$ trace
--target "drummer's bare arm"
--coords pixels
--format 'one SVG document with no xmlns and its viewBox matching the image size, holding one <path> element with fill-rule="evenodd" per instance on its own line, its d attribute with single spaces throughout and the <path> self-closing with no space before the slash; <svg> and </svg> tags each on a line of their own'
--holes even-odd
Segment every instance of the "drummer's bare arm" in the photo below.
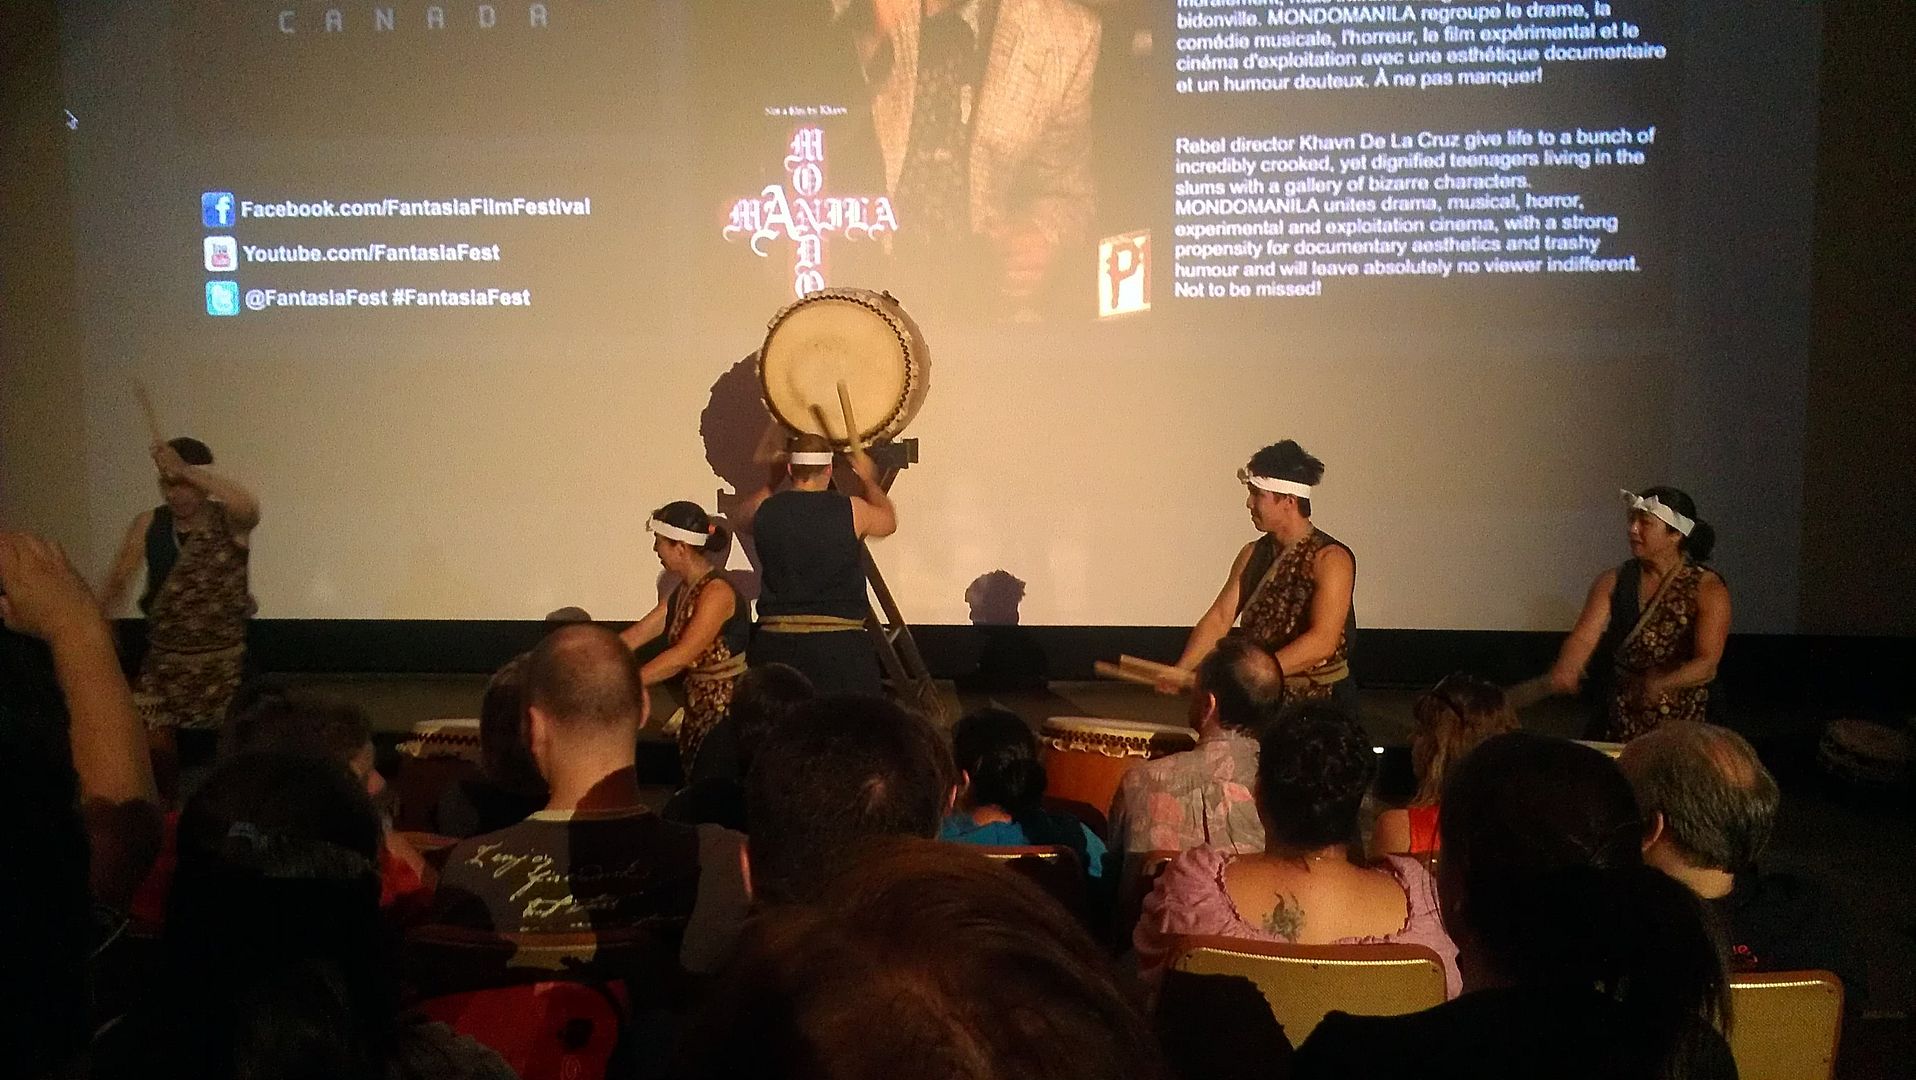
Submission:
<svg viewBox="0 0 1916 1080">
<path fill-rule="evenodd" d="M 680 638 L 641 667 L 642 684 L 649 687 L 668 680 L 690 667 L 717 639 L 725 623 L 736 611 L 737 597 L 731 587 L 722 584 L 701 590 L 689 622 Z"/>
<path fill-rule="evenodd" d="M 1559 694 L 1576 694 L 1588 663 L 1599 643 L 1610 618 L 1610 599 L 1616 583 L 1616 569 L 1606 571 L 1595 580 L 1587 596 L 1585 605 L 1576 623 L 1560 649 L 1559 655 L 1546 678 L 1552 691 Z"/>
<path fill-rule="evenodd" d="M 155 462 L 163 477 L 180 480 L 197 488 L 211 500 L 221 504 L 230 532 L 244 547 L 248 535 L 260 523 L 261 513 L 258 499 L 237 481 L 204 467 L 187 464 L 169 444 L 158 443 L 152 449 Z"/>
<path fill-rule="evenodd" d="M 140 569 L 144 561 L 144 540 L 153 518 L 153 512 L 149 510 L 136 516 L 128 528 L 119 551 L 98 593 L 98 599 L 102 611 L 110 620 L 121 607 L 133 577 Z"/>
<path fill-rule="evenodd" d="M 854 526 L 859 539 L 888 537 L 897 531 L 897 521 L 895 507 L 889 495 L 878 482 L 877 467 L 869 455 L 859 448 L 851 454 L 850 462 L 862 485 L 862 494 L 852 500 Z"/>
<path fill-rule="evenodd" d="M 655 639 L 664 632 L 666 627 L 667 605 L 662 599 L 649 613 L 619 633 L 619 637 L 628 649 L 636 651 Z"/>
<path fill-rule="evenodd" d="M 1653 673 L 1644 679 L 1643 693 L 1649 698 L 1675 690 L 1706 685 L 1714 680 L 1726 644 L 1731 614 L 1729 593 L 1726 586 L 1716 574 L 1705 572 L 1698 588 L 1698 613 L 1695 634 L 1696 656 L 1670 671 Z"/>
<path fill-rule="evenodd" d="M 1274 654 L 1283 673 L 1303 672 L 1329 659 L 1335 651 L 1349 619 L 1351 609 L 1355 569 L 1351 553 L 1339 546 L 1326 546 L 1316 553 L 1313 567 L 1314 587 L 1310 610 L 1310 623 L 1305 631 Z"/>
<path fill-rule="evenodd" d="M 1210 607 L 1195 625 L 1177 662 L 1174 666 L 1187 671 L 1193 670 L 1228 632 L 1236 618 L 1241 576 L 1254 548 L 1254 544 L 1245 544 L 1234 560 L 1226 582 Z M 1168 692 L 1176 688 L 1160 687 Z"/>
<path fill-rule="evenodd" d="M 762 505 L 789 475 L 788 467 L 782 459 L 768 463 L 766 480 L 761 487 L 744 495 L 735 507 L 728 512 L 727 518 L 736 533 L 747 534 L 751 533 L 756 514 Z"/>
</svg>

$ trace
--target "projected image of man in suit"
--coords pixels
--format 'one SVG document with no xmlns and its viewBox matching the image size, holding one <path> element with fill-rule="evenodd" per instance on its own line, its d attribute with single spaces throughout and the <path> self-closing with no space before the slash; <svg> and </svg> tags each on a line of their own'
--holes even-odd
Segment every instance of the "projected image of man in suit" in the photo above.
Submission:
<svg viewBox="0 0 1916 1080">
<path fill-rule="evenodd" d="M 853 26 L 887 185 L 898 207 L 901 225 L 893 247 L 902 271 L 911 274 L 913 258 L 975 264 L 995 272 L 996 290 L 986 301 L 1031 305 L 1068 246 L 1083 239 L 1096 197 L 1091 168 L 1090 100 L 1101 29 L 1098 17 L 1072 0 L 834 0 L 834 14 Z"/>
</svg>

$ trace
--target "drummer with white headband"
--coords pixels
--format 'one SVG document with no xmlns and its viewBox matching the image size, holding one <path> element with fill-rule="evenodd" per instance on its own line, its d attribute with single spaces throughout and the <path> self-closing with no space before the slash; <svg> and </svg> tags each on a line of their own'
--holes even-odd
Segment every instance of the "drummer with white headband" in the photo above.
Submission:
<svg viewBox="0 0 1916 1080">
<path fill-rule="evenodd" d="M 679 582 L 648 614 L 620 634 L 627 647 L 636 650 L 665 634 L 668 645 L 640 668 L 645 687 L 676 681 L 683 692 L 684 716 L 677 733 L 682 768 L 689 776 L 704 738 L 728 712 L 736 682 L 744 672 L 750 625 L 749 608 L 722 570 L 731 539 L 728 531 L 694 502 L 676 501 L 654 511 L 646 526 L 654 537 L 652 546 L 663 568 Z"/>
<path fill-rule="evenodd" d="M 834 444 L 819 434 L 803 433 L 791 438 L 786 459 L 772 463 L 765 487 L 747 496 L 732 518 L 753 536 L 761 578 L 757 626 L 750 645 L 751 664 L 785 663 L 806 674 L 820 693 L 884 693 L 877 657 L 864 625 L 869 607 L 862 540 L 892 535 L 898 524 L 892 500 L 878 482 L 876 464 L 855 442 L 848 459 L 862 486 L 859 496 L 847 496 L 834 489 Z M 789 478 L 789 488 L 773 492 Z"/>
<path fill-rule="evenodd" d="M 1218 597 L 1193 630 L 1175 667 L 1191 671 L 1236 624 L 1244 634 L 1274 654 L 1284 677 L 1284 701 L 1331 699 L 1353 717 L 1358 715 L 1357 687 L 1350 674 L 1349 653 L 1356 630 L 1353 603 L 1356 559 L 1348 547 L 1315 527 L 1311 519 L 1313 493 L 1326 471 L 1322 462 L 1288 439 L 1260 449 L 1238 474 L 1247 491 L 1246 505 L 1253 525 L 1265 535 L 1241 548 Z"/>
<path fill-rule="evenodd" d="M 1591 723 L 1589 738 L 1623 743 L 1670 720 L 1705 720 L 1708 692 L 1727 640 L 1731 613 L 1729 592 L 1720 574 L 1704 564 L 1715 544 L 1714 529 L 1699 518 L 1692 497 L 1671 487 L 1651 487 L 1639 492 L 1621 491 L 1629 517 L 1628 537 L 1632 558 L 1600 575 L 1591 587 L 1582 612 L 1545 680 L 1549 692 L 1576 694 L 1594 656 L 1602 714 Z"/>
</svg>

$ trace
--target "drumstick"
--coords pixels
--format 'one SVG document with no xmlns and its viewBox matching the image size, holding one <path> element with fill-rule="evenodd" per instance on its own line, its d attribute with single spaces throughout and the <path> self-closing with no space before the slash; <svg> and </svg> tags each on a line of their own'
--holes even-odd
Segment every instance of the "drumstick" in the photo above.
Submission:
<svg viewBox="0 0 1916 1080">
<path fill-rule="evenodd" d="M 1094 673 L 1102 677 L 1156 688 L 1159 680 L 1108 661 L 1094 661 Z"/>
<path fill-rule="evenodd" d="M 810 408 L 814 418 L 820 428 L 820 432 L 827 440 L 836 441 L 831 429 L 830 423 L 823 407 L 814 403 Z"/>
<path fill-rule="evenodd" d="M 149 392 L 145 384 L 136 378 L 132 380 L 134 392 L 145 419 L 153 443 L 157 444 L 166 441 Z"/>
<path fill-rule="evenodd" d="M 1120 654 L 1118 665 L 1132 671 L 1148 675 L 1156 679 L 1185 683 L 1193 678 L 1192 673 L 1186 670 L 1128 655 Z"/>
<path fill-rule="evenodd" d="M 862 443 L 861 432 L 855 420 L 847 381 L 840 379 L 836 387 L 842 414 L 846 428 L 849 447 L 854 451 L 860 448 Z"/>
</svg>

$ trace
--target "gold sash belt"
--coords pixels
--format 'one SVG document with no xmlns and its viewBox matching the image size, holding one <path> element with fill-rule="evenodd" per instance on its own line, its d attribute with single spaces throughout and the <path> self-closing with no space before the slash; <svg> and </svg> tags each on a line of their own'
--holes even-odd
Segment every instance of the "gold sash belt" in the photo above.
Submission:
<svg viewBox="0 0 1916 1080">
<path fill-rule="evenodd" d="M 775 633 L 813 633 L 864 630 L 865 621 L 824 615 L 775 615 L 761 618 L 758 623 L 758 630 Z"/>
<path fill-rule="evenodd" d="M 1320 686 L 1333 684 L 1349 677 L 1350 671 L 1347 660 L 1339 660 L 1333 663 L 1318 666 L 1299 673 L 1287 673 L 1283 676 L 1287 680 L 1297 680 Z"/>
<path fill-rule="evenodd" d="M 743 675 L 747 668 L 746 656 L 740 655 L 732 655 L 721 661 L 688 669 L 684 672 L 684 676 L 688 681 L 711 682 L 733 679 Z"/>
</svg>

